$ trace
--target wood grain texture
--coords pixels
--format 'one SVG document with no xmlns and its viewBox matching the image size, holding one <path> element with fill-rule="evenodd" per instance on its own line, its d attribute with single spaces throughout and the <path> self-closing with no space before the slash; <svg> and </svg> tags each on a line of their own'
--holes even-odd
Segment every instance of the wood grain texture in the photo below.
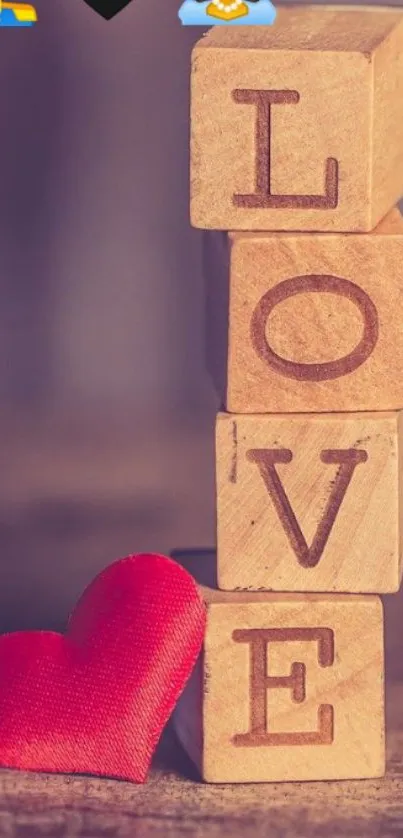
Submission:
<svg viewBox="0 0 403 838">
<path fill-rule="evenodd" d="M 194 47 L 192 61 L 191 168 L 191 220 L 195 227 L 225 230 L 311 230 L 363 232 L 371 230 L 400 198 L 403 191 L 403 124 L 400 105 L 403 93 L 403 12 L 389 9 L 280 5 L 274 26 L 216 27 Z"/>
<path fill-rule="evenodd" d="M 207 782 L 247 782 L 336 779 L 380 777 L 384 773 L 383 646 L 383 610 L 379 597 L 345 595 L 234 593 L 221 592 L 210 586 L 201 588 L 207 607 L 207 627 L 203 651 L 198 667 L 178 704 L 174 716 L 177 733 L 183 745 Z M 206 559 L 198 558 L 182 562 L 198 577 L 198 563 L 206 574 Z M 210 557 L 210 574 L 213 582 L 215 555 Z"/>
<path fill-rule="evenodd" d="M 358 593 L 394 593 L 399 589 L 402 573 L 402 534 L 401 529 L 403 416 L 401 412 L 386 413 L 332 414 L 243 415 L 219 413 L 216 425 L 217 523 L 218 586 L 225 590 L 312 591 Z"/>
<path fill-rule="evenodd" d="M 209 365 L 223 404 L 230 413 L 267 413 L 393 410 L 403 407 L 403 325 L 399 315 L 403 285 L 400 268 L 403 258 L 403 220 L 395 208 L 371 234 L 270 233 L 235 233 L 225 237 L 230 253 L 224 256 L 223 233 L 208 233 L 205 238 L 219 236 L 218 246 L 210 247 L 206 256 L 209 310 L 216 313 L 208 320 Z"/>
</svg>

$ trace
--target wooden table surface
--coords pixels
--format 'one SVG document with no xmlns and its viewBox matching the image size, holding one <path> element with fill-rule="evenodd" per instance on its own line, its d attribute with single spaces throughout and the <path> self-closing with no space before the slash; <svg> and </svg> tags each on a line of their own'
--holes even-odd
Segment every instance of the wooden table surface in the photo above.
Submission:
<svg viewBox="0 0 403 838">
<path fill-rule="evenodd" d="M 388 768 L 385 779 L 369 781 L 214 786 L 200 783 L 170 730 L 165 735 L 147 783 L 141 786 L 120 782 L 88 778 L 31 774 L 7 771 L 0 772 L 0 838 L 133 838 L 246 838 L 373 838 L 396 838 L 403 835 L 403 685 L 391 684 L 388 688 Z"/>
</svg>

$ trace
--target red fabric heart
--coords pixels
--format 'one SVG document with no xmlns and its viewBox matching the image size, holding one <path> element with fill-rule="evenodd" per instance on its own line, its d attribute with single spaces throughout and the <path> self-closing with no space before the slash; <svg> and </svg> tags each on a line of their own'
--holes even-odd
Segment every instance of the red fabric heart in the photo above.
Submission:
<svg viewBox="0 0 403 838">
<path fill-rule="evenodd" d="M 145 780 L 153 752 L 164 727 L 197 659 L 204 635 L 205 609 L 193 579 L 182 567 L 166 557 L 150 554 L 140 554 L 117 561 L 101 573 L 85 591 L 71 616 L 65 636 L 51 632 L 18 632 L 0 637 L 0 766 L 39 771 L 96 774 L 141 782 Z"/>
</svg>

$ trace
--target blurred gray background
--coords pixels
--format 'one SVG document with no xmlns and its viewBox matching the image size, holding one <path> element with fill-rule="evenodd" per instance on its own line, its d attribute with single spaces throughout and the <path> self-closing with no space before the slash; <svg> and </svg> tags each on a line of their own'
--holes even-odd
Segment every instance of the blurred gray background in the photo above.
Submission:
<svg viewBox="0 0 403 838">
<path fill-rule="evenodd" d="M 82 0 L 36 0 L 39 22 L 34 29 L 8 30 L 2 34 L 1 58 L 0 324 L 0 629 L 62 626 L 79 592 L 98 570 L 118 556 L 145 550 L 169 551 L 174 546 L 208 546 L 214 543 L 214 416 L 217 404 L 204 368 L 203 348 L 204 308 L 201 269 L 201 233 L 190 229 L 188 219 L 188 98 L 190 49 L 202 30 L 182 28 L 177 18 L 179 0 L 135 0 L 110 23 L 97 16 Z M 388 665 L 391 676 L 402 675 L 400 596 L 387 598 Z"/>
</svg>

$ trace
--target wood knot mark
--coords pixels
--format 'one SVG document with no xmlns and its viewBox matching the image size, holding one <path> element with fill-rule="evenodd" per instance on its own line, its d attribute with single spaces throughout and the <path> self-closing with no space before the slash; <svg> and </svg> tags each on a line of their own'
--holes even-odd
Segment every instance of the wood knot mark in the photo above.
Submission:
<svg viewBox="0 0 403 838">
<path fill-rule="evenodd" d="M 237 483 L 237 471 L 238 449 L 238 438 L 237 425 L 236 421 L 233 421 L 232 426 L 232 451 L 231 464 L 229 478 L 229 482 L 233 484 Z"/>
</svg>

